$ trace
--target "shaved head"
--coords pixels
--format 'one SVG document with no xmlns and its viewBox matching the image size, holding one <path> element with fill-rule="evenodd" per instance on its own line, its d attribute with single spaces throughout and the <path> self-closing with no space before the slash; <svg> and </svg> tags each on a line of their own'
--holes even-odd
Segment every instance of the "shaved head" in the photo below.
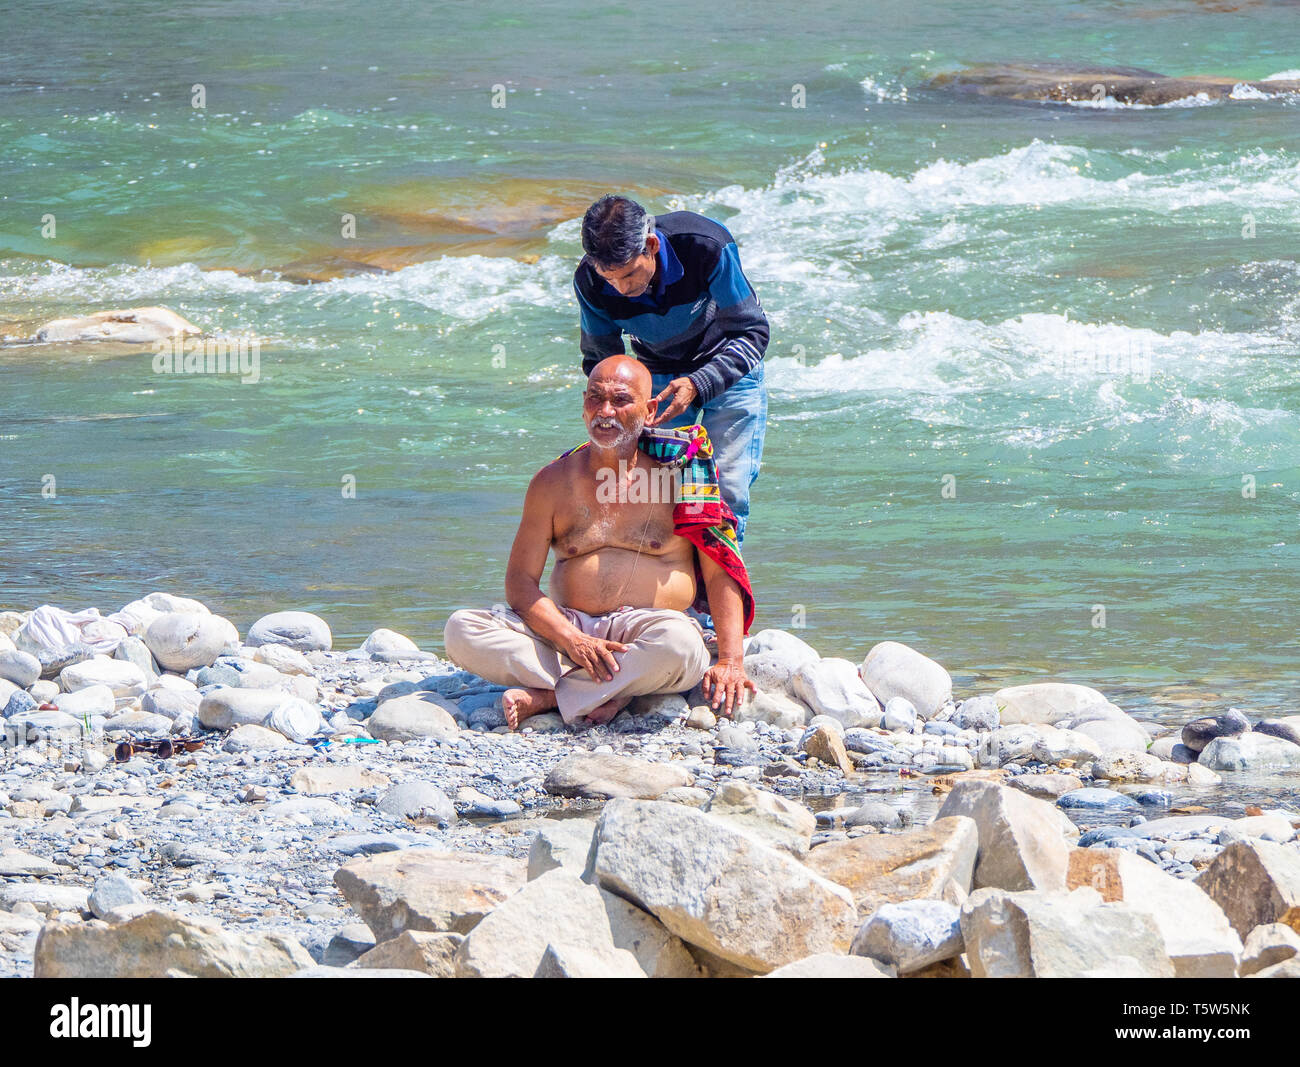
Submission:
<svg viewBox="0 0 1300 1067">
<path fill-rule="evenodd" d="M 593 368 L 584 391 L 584 417 L 591 442 L 601 451 L 627 456 L 635 453 L 638 439 L 647 420 L 652 417 L 657 407 L 652 395 L 653 382 L 650 371 L 637 359 L 621 354 L 605 358 Z"/>
<path fill-rule="evenodd" d="M 595 365 L 589 377 L 589 385 L 598 381 L 625 384 L 632 388 L 642 402 L 648 401 L 652 394 L 652 376 L 648 369 L 637 359 L 624 355 L 616 355 L 607 358 Z"/>
</svg>

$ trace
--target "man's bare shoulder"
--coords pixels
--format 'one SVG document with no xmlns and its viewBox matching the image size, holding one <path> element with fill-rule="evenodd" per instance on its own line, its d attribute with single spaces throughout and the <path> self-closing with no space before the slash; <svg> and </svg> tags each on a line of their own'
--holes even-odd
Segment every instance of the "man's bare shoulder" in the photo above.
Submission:
<svg viewBox="0 0 1300 1067">
<path fill-rule="evenodd" d="M 581 461 L 582 453 L 575 453 L 557 458 L 539 470 L 531 479 L 529 485 L 529 493 L 539 493 L 549 498 L 560 492 L 566 491 Z"/>
</svg>

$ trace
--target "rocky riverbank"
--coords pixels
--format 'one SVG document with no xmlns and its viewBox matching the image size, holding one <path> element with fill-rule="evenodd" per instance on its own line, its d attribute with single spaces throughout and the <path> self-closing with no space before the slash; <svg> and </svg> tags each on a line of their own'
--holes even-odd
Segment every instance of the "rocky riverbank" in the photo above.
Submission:
<svg viewBox="0 0 1300 1067">
<path fill-rule="evenodd" d="M 197 601 L 156 592 L 107 616 L 50 609 L 0 613 L 0 975 L 301 974 L 520 976 L 1267 975 L 1296 973 L 1300 937 L 1300 813 L 1236 800 L 1232 784 L 1244 774 L 1300 768 L 1300 719 L 1257 721 L 1234 709 L 1169 730 L 1135 719 L 1090 687 L 1050 682 L 958 695 L 942 665 L 895 641 L 875 645 L 861 662 L 823 656 L 793 633 L 765 629 L 747 640 L 746 668 L 760 690 L 731 722 L 718 720 L 696 693 L 640 698 L 607 726 L 572 730 L 550 713 L 508 732 L 496 687 L 383 629 L 352 651 L 336 651 L 327 621 L 303 612 L 276 612 L 241 630 Z"/>
</svg>

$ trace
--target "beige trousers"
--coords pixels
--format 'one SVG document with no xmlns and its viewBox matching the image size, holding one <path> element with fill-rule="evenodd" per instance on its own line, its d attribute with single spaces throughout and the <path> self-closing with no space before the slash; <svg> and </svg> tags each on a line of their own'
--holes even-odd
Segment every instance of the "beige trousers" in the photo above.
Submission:
<svg viewBox="0 0 1300 1067">
<path fill-rule="evenodd" d="M 629 645 L 627 652 L 613 654 L 620 668 L 609 682 L 596 679 L 528 627 L 520 615 L 509 609 L 459 610 L 451 614 L 444 631 L 444 647 L 449 658 L 461 668 L 497 684 L 555 690 L 560 714 L 569 724 L 610 700 L 648 694 L 687 692 L 701 681 L 712 660 L 699 623 L 681 611 L 623 607 L 607 614 L 591 615 L 561 606 L 560 611 L 584 634 Z"/>
</svg>

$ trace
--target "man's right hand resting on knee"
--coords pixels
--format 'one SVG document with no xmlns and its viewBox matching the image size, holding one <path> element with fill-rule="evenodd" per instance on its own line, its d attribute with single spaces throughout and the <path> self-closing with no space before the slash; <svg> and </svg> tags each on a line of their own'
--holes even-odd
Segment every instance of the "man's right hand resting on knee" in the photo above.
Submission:
<svg viewBox="0 0 1300 1067">
<path fill-rule="evenodd" d="M 650 373 L 637 360 L 617 355 L 596 365 L 584 392 L 584 418 L 590 443 L 544 466 L 531 480 L 507 568 L 505 591 L 512 613 L 455 612 L 445 631 L 447 654 L 461 667 L 509 687 L 502 700 L 507 719 L 513 728 L 535 713 L 558 707 L 566 721 L 607 722 L 637 694 L 685 691 L 700 683 L 716 711 L 728 716 L 754 686 L 744 674 L 742 641 L 745 624 L 745 594 L 739 582 L 704 551 L 697 554 L 718 641 L 718 663 L 713 667 L 700 625 L 685 612 L 697 598 L 696 545 L 675 532 L 674 510 L 679 484 L 678 472 L 637 447 L 644 425 L 655 412 Z M 545 595 L 539 585 L 551 550 L 557 555 Z"/>
</svg>

